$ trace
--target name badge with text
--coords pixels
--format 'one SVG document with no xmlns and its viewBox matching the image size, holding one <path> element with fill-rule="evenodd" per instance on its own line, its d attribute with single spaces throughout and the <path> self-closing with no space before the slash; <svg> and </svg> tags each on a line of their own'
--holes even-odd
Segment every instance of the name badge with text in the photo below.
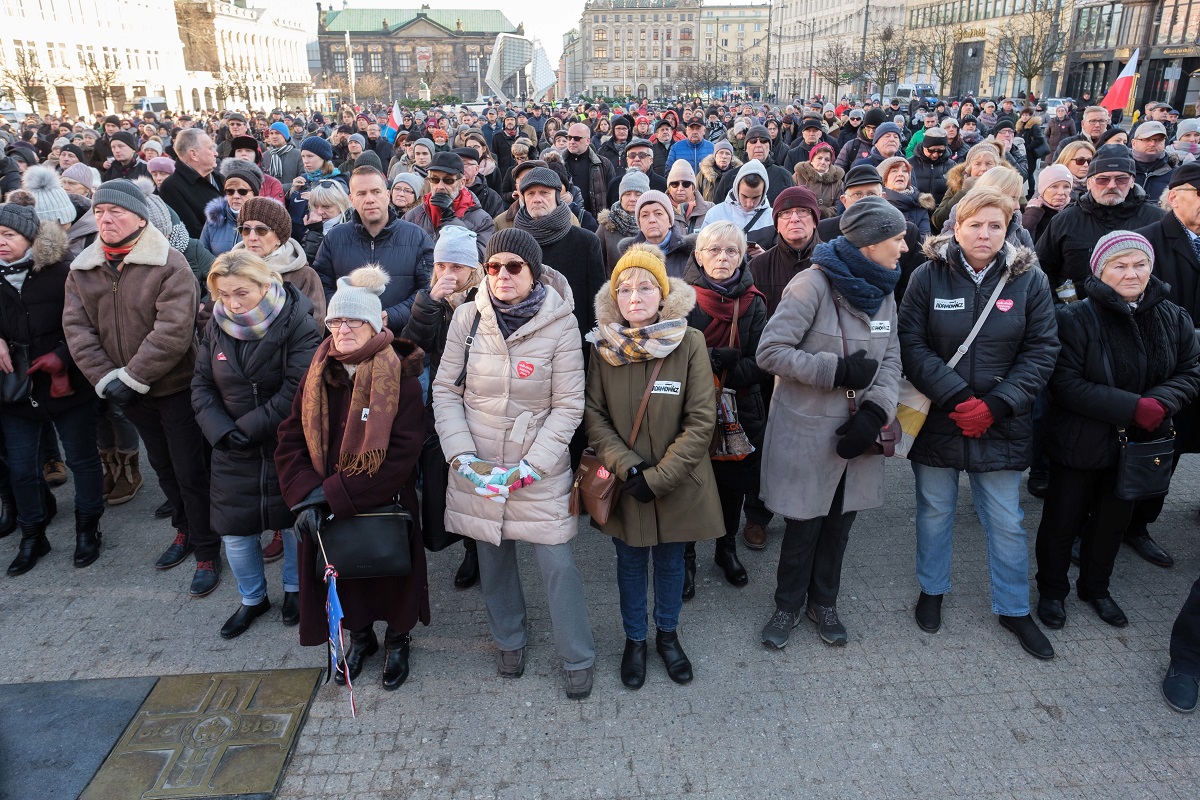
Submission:
<svg viewBox="0 0 1200 800">
<path fill-rule="evenodd" d="M 681 383 L 676 381 L 656 381 L 653 386 L 651 394 L 667 394 L 677 396 L 681 395 Z"/>
<path fill-rule="evenodd" d="M 886 334 L 891 332 L 891 324 L 890 320 L 879 320 L 871 322 L 870 327 L 871 333 L 884 333 Z"/>
<path fill-rule="evenodd" d="M 943 299 L 935 298 L 933 307 L 935 311 L 944 311 L 965 310 L 965 298 L 947 299 Z"/>
</svg>

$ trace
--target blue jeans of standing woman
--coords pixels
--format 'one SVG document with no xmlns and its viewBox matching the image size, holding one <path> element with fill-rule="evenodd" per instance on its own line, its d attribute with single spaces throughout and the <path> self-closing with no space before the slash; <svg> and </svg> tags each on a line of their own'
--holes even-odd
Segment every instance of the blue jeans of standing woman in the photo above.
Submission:
<svg viewBox="0 0 1200 800">
<path fill-rule="evenodd" d="M 986 534 L 991 582 L 992 613 L 1005 616 L 1023 616 L 1029 613 L 1029 553 L 1027 535 L 1022 526 L 1023 515 L 1019 494 L 1021 472 L 1006 470 L 983 473 L 968 473 L 974 507 Z M 916 571 L 922 591 L 930 595 L 941 595 L 950 592 L 954 521 L 957 505 L 960 470 L 931 467 L 912 462 L 916 488 L 916 530 L 917 538 Z"/>
<path fill-rule="evenodd" d="M 46 516 L 42 442 L 44 421 L 22 417 L 9 413 L 0 413 L 0 428 L 3 434 L 19 523 L 31 525 L 43 522 Z M 74 478 L 75 508 L 77 512 L 100 515 L 104 509 L 102 464 L 96 447 L 96 411 L 94 402 L 86 402 L 56 414 L 51 420 L 61 439 L 68 466 Z"/>
<path fill-rule="evenodd" d="M 222 535 L 227 560 L 234 576 L 243 605 L 251 606 L 261 604 L 267 597 L 267 584 L 264 561 L 259 536 Z M 282 565 L 282 583 L 285 592 L 299 592 L 297 556 L 297 542 L 294 529 L 281 530 L 284 553 Z"/>
<path fill-rule="evenodd" d="M 665 633 L 676 631 L 683 602 L 682 595 L 684 579 L 684 555 L 686 543 L 661 543 L 646 547 L 633 547 L 614 537 L 617 556 L 617 577 L 623 626 L 627 639 L 644 642 L 647 638 L 647 567 L 652 556 L 654 565 L 654 618 L 657 629 Z"/>
</svg>

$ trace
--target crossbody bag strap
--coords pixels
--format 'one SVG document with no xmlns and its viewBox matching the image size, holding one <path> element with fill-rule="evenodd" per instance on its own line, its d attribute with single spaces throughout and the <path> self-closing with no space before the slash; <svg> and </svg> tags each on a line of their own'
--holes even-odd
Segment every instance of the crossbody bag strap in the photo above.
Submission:
<svg viewBox="0 0 1200 800">
<path fill-rule="evenodd" d="M 1102 330 L 1102 324 L 1095 307 L 1094 303 L 1089 299 L 1084 301 L 1096 323 L 1097 327 L 1098 340 L 1101 351 L 1101 359 L 1105 374 L 1106 381 L 1110 387 L 1115 387 L 1115 382 L 1107 351 L 1104 345 Z"/>
<path fill-rule="evenodd" d="M 765 206 L 759 209 L 743 229 L 743 234 L 747 235 L 752 231 L 753 227 L 765 212 L 767 210 Z"/>
<path fill-rule="evenodd" d="M 633 449 L 639 431 L 655 384 L 662 368 L 664 358 L 658 358 L 652 372 L 642 397 L 639 408 L 636 415 L 628 442 L 628 446 Z"/>
<path fill-rule="evenodd" d="M 1000 278 L 996 287 L 990 297 L 987 305 L 976 321 L 965 340 L 957 349 L 956 354 L 946 363 L 952 370 L 967 352 L 990 314 L 1005 286 L 1008 274 L 1007 270 Z"/>
<path fill-rule="evenodd" d="M 733 347 L 735 343 L 738 329 L 737 328 L 740 312 L 740 297 L 735 299 L 728 347 Z M 723 370 L 719 381 L 718 388 L 723 390 L 727 376 L 728 370 Z"/>
<path fill-rule="evenodd" d="M 477 313 L 472 325 L 469 333 L 464 341 L 464 356 L 462 369 L 454 385 L 461 386 L 465 383 L 468 372 L 469 355 L 480 323 L 481 314 Z"/>
</svg>

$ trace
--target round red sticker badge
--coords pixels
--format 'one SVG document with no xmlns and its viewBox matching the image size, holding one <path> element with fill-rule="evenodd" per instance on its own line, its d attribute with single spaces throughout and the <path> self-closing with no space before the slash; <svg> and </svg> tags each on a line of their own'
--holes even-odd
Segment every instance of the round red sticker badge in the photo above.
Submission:
<svg viewBox="0 0 1200 800">
<path fill-rule="evenodd" d="M 523 379 L 530 377 L 533 373 L 535 368 L 532 364 L 521 360 L 516 367 L 516 371 L 519 377 Z"/>
<path fill-rule="evenodd" d="M 606 480 L 610 476 L 610 472 L 604 467 L 600 465 L 597 470 L 596 474 L 599 479 Z"/>
</svg>

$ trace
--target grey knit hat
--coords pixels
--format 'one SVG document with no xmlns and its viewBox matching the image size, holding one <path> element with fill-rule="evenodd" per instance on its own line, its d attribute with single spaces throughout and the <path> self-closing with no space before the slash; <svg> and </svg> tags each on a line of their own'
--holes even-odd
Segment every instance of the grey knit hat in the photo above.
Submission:
<svg viewBox="0 0 1200 800">
<path fill-rule="evenodd" d="M 34 207 L 10 202 L 0 204 L 0 227 L 8 228 L 16 232 L 32 243 L 36 239 L 40 226 L 40 221 Z"/>
<path fill-rule="evenodd" d="M 260 194 L 263 180 L 263 174 L 260 168 L 253 163 L 230 157 L 221 163 L 221 173 L 226 179 L 236 178 L 244 181 L 250 185 L 256 195 Z"/>
<path fill-rule="evenodd" d="M 391 277 L 378 265 L 367 265 L 353 270 L 348 276 L 338 278 L 336 291 L 329 301 L 326 315 L 326 319 L 360 319 L 371 325 L 376 334 L 381 332 L 383 326 L 381 296 Z"/>
<path fill-rule="evenodd" d="M 355 133 L 348 137 L 347 143 L 357 143 L 361 148 L 366 149 L 366 137 L 359 133 Z"/>
<path fill-rule="evenodd" d="M 640 170 L 636 168 L 631 168 L 622 178 L 619 185 L 619 195 L 623 195 L 627 192 L 632 191 L 636 191 L 640 193 L 644 193 L 650 190 L 650 184 L 648 176 Z"/>
<path fill-rule="evenodd" d="M 95 188 L 94 182 L 93 169 L 86 164 L 82 163 L 77 163 L 63 171 L 61 177 L 74 181 L 86 187 L 90 190 Z"/>
<path fill-rule="evenodd" d="M 23 177 L 23 186 L 35 198 L 35 209 L 38 217 L 43 220 L 49 220 L 63 224 L 70 224 L 75 221 L 76 211 L 68 195 L 63 189 L 57 175 L 52 167 L 44 166 L 28 167 Z"/>
<path fill-rule="evenodd" d="M 541 247 L 530 233 L 515 227 L 496 231 L 489 240 L 485 252 L 484 261 L 488 260 L 497 253 L 504 252 L 514 253 L 522 258 L 529 266 L 534 280 L 539 280 L 543 272 Z"/>
<path fill-rule="evenodd" d="M 472 266 L 479 263 L 477 244 L 477 237 L 474 231 L 460 225 L 447 225 L 441 229 L 434 247 L 434 262 L 441 262 Z"/>
<path fill-rule="evenodd" d="M 402 182 L 409 185 L 418 199 L 422 196 L 422 192 L 424 185 L 424 180 L 419 174 L 410 172 L 403 172 L 396 175 L 391 185 L 393 188 L 397 183 Z"/>
<path fill-rule="evenodd" d="M 138 186 L 131 181 L 124 179 L 114 179 L 101 184 L 93 196 L 93 207 L 102 204 L 114 205 L 125 209 L 144 219 L 149 219 L 149 211 L 145 200 L 145 196 Z"/>
<path fill-rule="evenodd" d="M 840 228 L 843 236 L 855 247 L 864 247 L 877 244 L 907 231 L 906 220 L 902 213 L 882 197 L 867 196 L 854 203 L 840 218 Z"/>
<path fill-rule="evenodd" d="M 436 151 L 436 147 L 432 140 L 425 137 L 417 139 L 414 143 L 414 147 L 417 145 L 424 145 L 431 155 Z"/>
<path fill-rule="evenodd" d="M 665 193 L 657 190 L 650 190 L 643 193 L 639 198 L 636 204 L 634 213 L 636 220 L 640 215 L 640 211 L 644 206 L 656 203 L 664 209 L 669 220 L 673 222 L 675 215 L 674 209 L 670 199 Z"/>
</svg>

